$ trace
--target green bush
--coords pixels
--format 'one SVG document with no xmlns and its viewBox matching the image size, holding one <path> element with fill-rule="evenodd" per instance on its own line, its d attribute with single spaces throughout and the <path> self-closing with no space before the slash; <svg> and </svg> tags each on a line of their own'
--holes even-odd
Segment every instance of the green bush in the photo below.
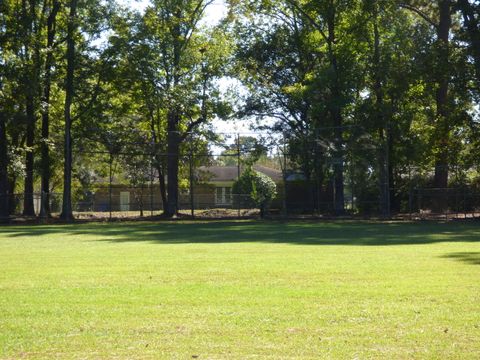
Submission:
<svg viewBox="0 0 480 360">
<path fill-rule="evenodd" d="M 232 189 L 236 206 L 245 207 L 252 207 L 259 208 L 260 210 L 261 217 L 263 217 L 271 203 L 277 194 L 276 185 L 272 179 L 266 175 L 249 168 L 245 171 L 233 185 Z"/>
</svg>

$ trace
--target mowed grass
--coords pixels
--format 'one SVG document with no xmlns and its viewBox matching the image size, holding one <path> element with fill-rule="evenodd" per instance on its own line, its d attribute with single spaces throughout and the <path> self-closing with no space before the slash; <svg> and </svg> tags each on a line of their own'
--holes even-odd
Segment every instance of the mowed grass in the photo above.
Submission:
<svg viewBox="0 0 480 360">
<path fill-rule="evenodd" d="M 303 222 L 285 223 L 277 222 L 127 223 L 91 224 L 64 226 L 0 227 L 0 358 L 129 359 L 313 359 L 323 358 L 356 359 L 480 359 L 480 223 L 429 223 Z"/>
</svg>

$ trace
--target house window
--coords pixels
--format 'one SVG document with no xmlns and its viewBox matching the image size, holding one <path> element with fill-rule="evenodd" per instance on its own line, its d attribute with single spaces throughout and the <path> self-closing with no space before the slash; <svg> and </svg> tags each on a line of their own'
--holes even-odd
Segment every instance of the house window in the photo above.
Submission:
<svg viewBox="0 0 480 360">
<path fill-rule="evenodd" d="M 232 203 L 232 191 L 231 187 L 217 187 L 216 190 L 216 204 L 219 205 L 231 205 Z"/>
<path fill-rule="evenodd" d="M 120 192 L 120 211 L 129 211 L 130 209 L 130 192 Z"/>
</svg>

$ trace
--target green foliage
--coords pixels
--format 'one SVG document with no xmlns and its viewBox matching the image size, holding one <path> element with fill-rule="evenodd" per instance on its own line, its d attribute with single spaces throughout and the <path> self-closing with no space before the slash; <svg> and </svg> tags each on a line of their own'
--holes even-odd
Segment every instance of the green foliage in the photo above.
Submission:
<svg viewBox="0 0 480 360">
<path fill-rule="evenodd" d="M 239 136 L 233 144 L 227 146 L 226 148 L 216 160 L 217 164 L 224 166 L 236 166 L 240 159 L 240 163 L 250 167 L 254 164 L 261 158 L 267 158 L 267 147 L 257 138 L 250 136 Z"/>
<path fill-rule="evenodd" d="M 237 203 L 236 206 L 245 207 L 256 207 L 260 209 L 262 218 L 268 208 L 271 202 L 277 195 L 276 185 L 272 179 L 266 175 L 254 170 L 249 166 L 241 175 L 233 185 L 232 190 L 234 195 L 234 199 Z"/>
<path fill-rule="evenodd" d="M 351 185 L 370 198 L 378 198 L 387 175 L 394 193 L 406 192 L 408 167 L 419 169 L 423 179 L 417 184 L 431 184 L 430 170 L 441 168 L 438 164 L 455 165 L 446 184 L 452 186 L 472 182 L 471 173 L 480 166 L 478 154 L 480 147 L 479 103 L 480 46 L 478 1 L 316 0 L 296 0 L 228 1 L 229 15 L 218 27 L 203 24 L 206 6 L 218 6 L 210 0 L 152 0 L 143 13 L 123 8 L 113 1 L 79 0 L 76 18 L 70 20 L 69 9 L 73 1 L 47 0 L 16 1 L 4 0 L 0 4 L 0 121 L 5 127 L 7 150 L 0 153 L 0 162 L 8 174 L 9 192 L 40 191 L 41 175 L 49 171 L 51 191 L 61 191 L 66 91 L 68 25 L 72 23 L 75 52 L 71 110 L 74 166 L 74 191 L 83 191 L 94 177 L 104 173 L 105 158 L 83 151 L 131 152 L 148 154 L 160 179 L 176 171 L 180 183 L 188 179 L 189 169 L 180 162 L 179 168 L 167 171 L 168 135 L 179 134 L 178 147 L 172 150 L 180 159 L 209 152 L 209 145 L 221 136 L 213 133 L 211 125 L 214 119 L 242 118 L 256 118 L 260 128 L 282 136 L 290 170 L 301 173 L 324 189 L 331 181 L 347 186 L 348 167 L 356 167 Z M 270 164 L 263 143 L 241 137 L 242 164 L 250 166 L 260 159 Z M 126 160 L 122 176 L 139 185 L 144 182 L 148 159 L 132 159 Z M 217 161 L 224 165 L 237 165 L 236 145 L 226 149 Z M 224 93 L 221 83 L 225 76 L 242 83 L 241 90 Z M 441 39 L 440 29 L 450 15 L 453 23 Z M 49 118 L 47 135 L 40 123 L 47 114 Z M 23 184 L 24 176 L 35 182 L 33 190 Z M 50 161 L 42 161 L 45 147 L 51 152 Z M 196 157 L 194 166 L 209 163 Z M 335 194 L 341 194 L 342 188 L 336 187 Z"/>
<path fill-rule="evenodd" d="M 439 40 L 440 8 L 447 3 L 453 12 L 458 11 L 454 2 L 432 1 L 418 1 L 403 3 L 391 0 L 372 1 L 276 0 L 244 3 L 232 0 L 233 30 L 237 35 L 237 74 L 248 90 L 240 116 L 275 119 L 273 126 L 264 126 L 284 136 L 289 157 L 289 165 L 293 170 L 302 172 L 309 179 L 323 182 L 323 186 L 343 172 L 343 177 L 347 176 L 346 167 L 352 166 L 358 168 L 352 185 L 372 200 L 384 196 L 382 188 L 388 175 L 391 188 L 402 189 L 408 166 L 437 171 L 436 164 L 455 164 L 471 171 L 474 162 L 471 155 L 476 142 L 469 134 L 478 133 L 478 93 L 471 58 L 473 47 L 466 51 L 458 14 L 452 16 L 447 57 L 444 44 Z M 466 13 L 474 8 L 462 0 L 464 26 L 478 22 L 475 17 L 465 18 Z M 438 97 L 439 90 L 447 81 L 448 93 L 446 100 Z M 343 170 L 333 164 L 336 160 L 344 163 Z M 468 33 L 478 32 L 473 25 Z M 451 171 L 450 177 L 459 177 Z"/>
</svg>

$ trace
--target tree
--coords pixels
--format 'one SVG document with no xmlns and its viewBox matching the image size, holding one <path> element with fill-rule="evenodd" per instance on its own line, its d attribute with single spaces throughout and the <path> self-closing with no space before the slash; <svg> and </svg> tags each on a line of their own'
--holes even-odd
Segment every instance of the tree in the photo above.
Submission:
<svg viewBox="0 0 480 360">
<path fill-rule="evenodd" d="M 249 166 L 236 181 L 233 185 L 232 189 L 233 195 L 240 206 L 250 206 L 252 205 L 259 208 L 261 218 L 264 218 L 272 201 L 275 197 L 277 193 L 276 190 L 276 184 L 270 177 L 254 170 Z"/>
<path fill-rule="evenodd" d="M 171 0 L 167 1 L 154 1 L 142 16 L 132 16 L 130 31 L 123 22 L 118 23 L 117 31 L 111 42 L 125 48 L 122 64 L 128 64 L 125 70 L 130 72 L 129 79 L 134 80 L 135 90 L 131 95 L 140 100 L 147 116 L 142 120 L 150 130 L 155 158 L 155 165 L 158 171 L 165 206 L 164 212 L 167 217 L 176 216 L 178 209 L 178 193 L 180 162 L 183 142 L 192 138 L 192 133 L 199 130 L 200 126 L 206 123 L 223 109 L 216 81 L 222 74 L 229 51 L 228 42 L 220 29 L 206 29 L 199 27 L 199 22 L 211 0 Z M 167 185 L 163 182 L 166 169 Z"/>
<path fill-rule="evenodd" d="M 0 221 L 8 217 L 9 213 L 8 200 L 8 192 L 9 188 L 8 183 L 8 163 L 9 161 L 8 156 L 6 128 L 5 119 L 2 112 L 0 110 L 0 176 Z"/>
<path fill-rule="evenodd" d="M 320 62 L 318 55 L 312 48 L 309 36 L 312 29 L 309 23 L 291 6 L 285 6 L 281 1 L 266 4 L 238 5 L 240 17 L 232 30 L 238 36 L 237 53 L 237 67 L 235 71 L 249 92 L 240 116 L 255 116 L 260 122 L 266 118 L 275 119 L 275 123 L 269 130 L 283 133 L 289 144 L 291 163 L 298 165 L 305 175 L 310 186 L 312 177 L 319 178 L 315 166 L 315 160 L 322 157 L 314 145 L 315 127 L 320 126 L 320 122 L 313 118 L 314 93 L 311 86 Z M 252 24 L 243 20 L 244 18 L 251 19 Z"/>
<path fill-rule="evenodd" d="M 134 188 L 134 193 L 135 199 L 139 207 L 140 211 L 140 216 L 143 217 L 144 213 L 144 201 L 145 189 L 148 183 L 151 179 L 151 168 L 150 157 L 146 154 L 138 154 L 136 155 L 127 155 L 123 157 L 124 167 L 127 177 L 130 183 Z"/>
<path fill-rule="evenodd" d="M 345 151 L 345 120 L 355 89 L 358 50 L 354 46 L 358 34 L 351 29 L 361 2 L 357 1 L 309 1 L 303 2 L 287 0 L 263 2 L 253 9 L 248 8 L 242 12 L 259 21 L 254 28 L 260 31 L 246 29 L 239 45 L 241 62 L 253 70 L 247 75 L 258 80 L 256 87 L 252 86 L 253 98 L 261 98 L 258 88 L 270 92 L 265 101 L 247 102 L 247 113 L 272 116 L 280 120 L 276 129 L 288 134 L 291 152 L 297 157 L 308 180 L 315 174 L 317 193 L 319 193 L 324 176 L 323 166 L 327 157 L 331 158 L 335 188 L 334 205 L 336 213 L 340 214 L 344 213 L 344 173 Z M 252 42 L 245 42 L 246 34 L 253 31 Z"/>
<path fill-rule="evenodd" d="M 23 208 L 14 194 L 24 193 L 24 215 L 34 215 L 33 192 L 42 190 L 41 216 L 49 216 L 50 192 L 64 187 L 63 218 L 70 220 L 79 182 L 87 187 L 90 175 L 104 171 L 94 162 L 113 153 L 118 164 L 123 151 L 137 155 L 126 161 L 132 183 L 141 187 L 150 164 L 156 169 L 166 216 L 175 216 L 178 210 L 178 187 L 193 173 L 186 164 L 205 164 L 209 141 L 219 137 L 209 129 L 211 119 L 227 116 L 231 110 L 218 82 L 224 75 L 240 80 L 244 86 L 238 93 L 237 117 L 257 119 L 259 129 L 271 131 L 275 139 L 281 138 L 290 169 L 305 174 L 309 202 L 304 210 L 316 211 L 327 198 L 338 215 L 343 213 L 347 195 L 354 201 L 379 199 L 375 206 L 352 206 L 353 210 L 379 207 L 384 214 L 404 208 L 413 182 L 408 175 L 412 167 L 419 175 L 419 186 L 443 187 L 468 183 L 473 168 L 478 162 L 474 156 L 478 142 L 479 9 L 478 0 L 274 0 L 248 1 L 230 0 L 230 16 L 215 28 L 202 25 L 205 9 L 213 0 L 154 0 L 143 14 L 116 7 L 112 1 L 76 0 L 5 0 L 0 3 L 0 199 L 2 216 Z M 242 153 L 241 162 L 251 166 L 259 157 L 270 162 L 259 142 L 242 137 L 216 160 L 225 164 L 237 164 L 238 144 Z M 64 147 L 64 162 L 52 155 L 52 149 Z"/>
<path fill-rule="evenodd" d="M 262 157 L 266 157 L 267 153 L 267 149 L 266 146 L 253 136 L 239 136 L 233 144 L 226 146 L 226 148 L 215 161 L 222 166 L 237 166 L 240 162 L 249 166 L 251 166 L 255 163 Z"/>
<path fill-rule="evenodd" d="M 71 0 L 69 4 L 69 15 L 67 25 L 67 48 L 66 55 L 67 67 L 65 85 L 65 93 L 64 116 L 65 120 L 64 137 L 64 180 L 63 197 L 62 212 L 60 217 L 64 220 L 69 221 L 73 220 L 72 203 L 72 191 L 71 187 L 72 179 L 72 137 L 71 135 L 72 121 L 71 109 L 75 90 L 74 83 L 75 59 L 75 39 L 78 25 L 77 12 L 78 0 Z"/>
<path fill-rule="evenodd" d="M 435 55 L 434 72 L 434 79 L 436 86 L 436 92 L 435 96 L 436 104 L 434 145 L 435 149 L 435 167 L 434 186 L 438 188 L 444 188 L 448 187 L 449 162 L 449 142 L 451 126 L 450 125 L 450 101 L 449 96 L 450 74 L 450 56 L 451 50 L 450 37 L 452 25 L 452 16 L 453 0 L 439 0 L 435 2 L 437 14 L 431 15 L 430 3 L 425 4 L 413 5 L 406 3 L 399 4 L 400 6 L 415 13 L 434 28 L 437 38 L 434 50 Z"/>
<path fill-rule="evenodd" d="M 466 37 L 468 40 L 470 53 L 474 60 L 477 85 L 477 92 L 480 87 L 480 5 L 478 1 L 462 0 L 457 0 L 455 6 L 459 11 L 463 19 L 463 28 L 467 36 Z"/>
<path fill-rule="evenodd" d="M 3 95 L 0 99 L 0 221 L 8 217 L 9 214 L 8 199 L 9 186 L 8 181 L 8 166 L 9 162 L 8 153 L 8 145 L 7 136 L 6 117 L 3 108 Z M 4 53 L 4 42 L 6 42 L 4 33 L 5 25 L 5 15 L 0 15 L 0 54 Z M 5 67 L 3 59 L 0 59 L 0 94 L 4 94 L 4 81 L 5 73 L 4 69 Z M 3 2 L 0 6 L 0 14 L 6 14 Z"/>
<path fill-rule="evenodd" d="M 57 18 L 60 8 L 60 2 L 57 0 L 46 1 L 49 6 L 49 13 L 47 19 L 47 38 L 45 48 L 47 53 L 44 65 L 43 85 L 41 103 L 42 126 L 41 131 L 41 202 L 40 217 L 50 216 L 50 180 L 51 174 L 50 169 L 51 165 L 49 149 L 50 143 L 50 118 L 52 69 L 54 65 L 54 48 L 56 44 L 55 37 L 56 39 Z"/>
<path fill-rule="evenodd" d="M 65 76 L 64 91 L 65 95 L 64 108 L 64 165 L 63 198 L 61 218 L 67 221 L 73 220 L 72 205 L 72 181 L 73 139 L 72 132 L 75 128 L 80 133 L 89 118 L 102 115 L 100 109 L 96 108 L 97 103 L 105 68 L 104 63 L 106 61 L 91 43 L 104 32 L 110 13 L 109 2 L 101 3 L 91 0 L 86 1 L 70 0 L 68 7 L 68 16 L 66 22 Z"/>
<path fill-rule="evenodd" d="M 20 19 L 21 27 L 21 39 L 24 50 L 19 53 L 23 63 L 22 75 L 23 90 L 25 94 L 26 124 L 26 173 L 24 185 L 24 205 L 23 214 L 29 216 L 35 216 L 34 203 L 34 157 L 35 131 L 37 116 L 38 92 L 40 69 L 40 39 L 42 28 L 42 15 L 39 8 L 40 1 L 32 1 L 22 0 L 21 5 L 21 15 Z"/>
</svg>

